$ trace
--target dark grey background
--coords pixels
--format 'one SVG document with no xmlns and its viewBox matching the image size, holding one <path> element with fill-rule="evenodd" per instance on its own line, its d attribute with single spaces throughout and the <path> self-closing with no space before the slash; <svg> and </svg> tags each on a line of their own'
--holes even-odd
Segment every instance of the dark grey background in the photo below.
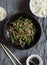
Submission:
<svg viewBox="0 0 47 65">
<path fill-rule="evenodd" d="M 38 21 L 40 23 L 41 27 L 41 37 L 38 42 L 35 46 L 27 50 L 19 50 L 13 47 L 10 48 L 9 46 L 9 48 L 13 53 L 23 64 L 23 65 L 27 65 L 25 63 L 28 56 L 32 54 L 37 54 L 41 56 L 43 61 L 43 65 L 47 65 L 47 18 L 39 18 L 33 15 Z M 7 13 L 7 17 L 8 18 L 12 15 L 17 14 L 15 13 L 22 12 L 27 13 L 31 15 L 32 15 L 29 8 L 29 0 L 0 0 L 0 7 L 4 7 L 6 9 Z M 1 47 L 0 48 L 0 65 L 13 65 L 5 53 Z M 5 22 L 7 22 L 7 19 L 5 21 L 0 22 L 0 42 L 4 43 L 5 40 L 3 40 L 3 30 Z M 17 65 L 18 65 L 18 64 L 17 63 Z"/>
</svg>

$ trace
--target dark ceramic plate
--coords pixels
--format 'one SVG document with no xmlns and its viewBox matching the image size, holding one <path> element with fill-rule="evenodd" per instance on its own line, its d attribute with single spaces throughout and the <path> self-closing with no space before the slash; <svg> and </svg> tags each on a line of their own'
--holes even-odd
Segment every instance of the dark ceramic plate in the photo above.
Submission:
<svg viewBox="0 0 47 65">
<path fill-rule="evenodd" d="M 26 46 L 23 48 L 21 46 L 13 45 L 15 48 L 19 49 L 28 49 L 35 45 L 38 41 L 41 35 L 41 29 L 40 25 L 37 20 L 33 17 L 29 15 L 20 13 L 21 14 L 17 14 L 11 17 L 10 18 L 6 23 L 4 27 L 4 36 L 6 41 L 9 46 L 13 44 L 11 42 L 9 38 L 8 40 L 8 35 L 5 33 L 7 33 L 7 29 L 10 24 L 10 22 L 12 22 L 16 20 L 21 16 L 24 18 L 26 18 L 31 19 L 33 24 L 35 25 L 37 32 L 36 32 L 34 41 L 32 42 L 31 43 L 29 46 Z"/>
</svg>

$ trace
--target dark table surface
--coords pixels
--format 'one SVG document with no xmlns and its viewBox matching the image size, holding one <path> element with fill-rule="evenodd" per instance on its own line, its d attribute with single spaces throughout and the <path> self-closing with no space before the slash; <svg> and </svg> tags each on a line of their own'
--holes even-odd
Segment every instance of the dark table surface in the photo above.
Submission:
<svg viewBox="0 0 47 65">
<path fill-rule="evenodd" d="M 32 54 L 37 54 L 41 56 L 43 61 L 43 65 L 47 65 L 47 18 L 39 18 L 35 16 L 30 12 L 30 9 L 29 9 L 29 0 L 0 0 L 0 7 L 4 7 L 6 10 L 7 11 L 7 18 L 9 18 L 11 16 L 17 13 L 21 12 L 28 13 L 30 15 L 34 16 L 38 21 L 40 23 L 40 26 L 41 26 L 41 36 L 37 44 L 31 48 L 27 50 L 19 50 L 13 47 L 11 47 L 11 48 L 9 47 L 9 48 L 13 52 L 14 55 L 16 55 L 17 58 L 23 63 L 23 65 L 27 65 L 25 63 L 28 56 Z M 0 65 L 13 65 L 1 47 L 0 47 Z M 7 22 L 7 19 L 1 22 L 0 22 L 0 41 L 1 43 L 4 43 L 5 40 L 3 40 L 3 29 L 4 29 L 4 24 L 5 24 L 5 22 Z M 17 63 L 17 62 L 16 62 Z M 17 65 L 18 65 L 18 64 Z"/>
</svg>

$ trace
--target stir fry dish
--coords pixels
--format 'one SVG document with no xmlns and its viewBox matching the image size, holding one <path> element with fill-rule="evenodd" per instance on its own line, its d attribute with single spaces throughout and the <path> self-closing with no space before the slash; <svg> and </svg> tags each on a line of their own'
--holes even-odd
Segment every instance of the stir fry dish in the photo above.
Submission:
<svg viewBox="0 0 47 65">
<path fill-rule="evenodd" d="M 23 49 L 25 46 L 26 44 L 27 46 L 33 43 L 30 42 L 34 41 L 34 38 L 36 31 L 34 24 L 31 22 L 33 21 L 26 18 L 20 17 L 18 19 L 13 22 L 10 23 L 8 31 L 9 31 L 9 36 L 10 40 L 12 43 L 12 44 L 21 46 Z"/>
</svg>

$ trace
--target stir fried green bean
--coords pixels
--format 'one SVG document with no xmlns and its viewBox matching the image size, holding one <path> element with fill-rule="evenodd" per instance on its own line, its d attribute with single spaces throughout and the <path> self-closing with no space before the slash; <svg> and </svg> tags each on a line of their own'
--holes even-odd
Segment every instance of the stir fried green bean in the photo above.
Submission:
<svg viewBox="0 0 47 65">
<path fill-rule="evenodd" d="M 36 31 L 34 24 L 30 21 L 33 21 L 25 18 L 20 17 L 20 19 L 19 17 L 16 21 L 12 22 L 11 23 L 9 27 L 9 37 L 12 43 L 14 44 L 21 45 L 19 46 L 24 47 L 26 45 L 32 44 L 31 43 L 34 39 L 34 38 Z"/>
</svg>

